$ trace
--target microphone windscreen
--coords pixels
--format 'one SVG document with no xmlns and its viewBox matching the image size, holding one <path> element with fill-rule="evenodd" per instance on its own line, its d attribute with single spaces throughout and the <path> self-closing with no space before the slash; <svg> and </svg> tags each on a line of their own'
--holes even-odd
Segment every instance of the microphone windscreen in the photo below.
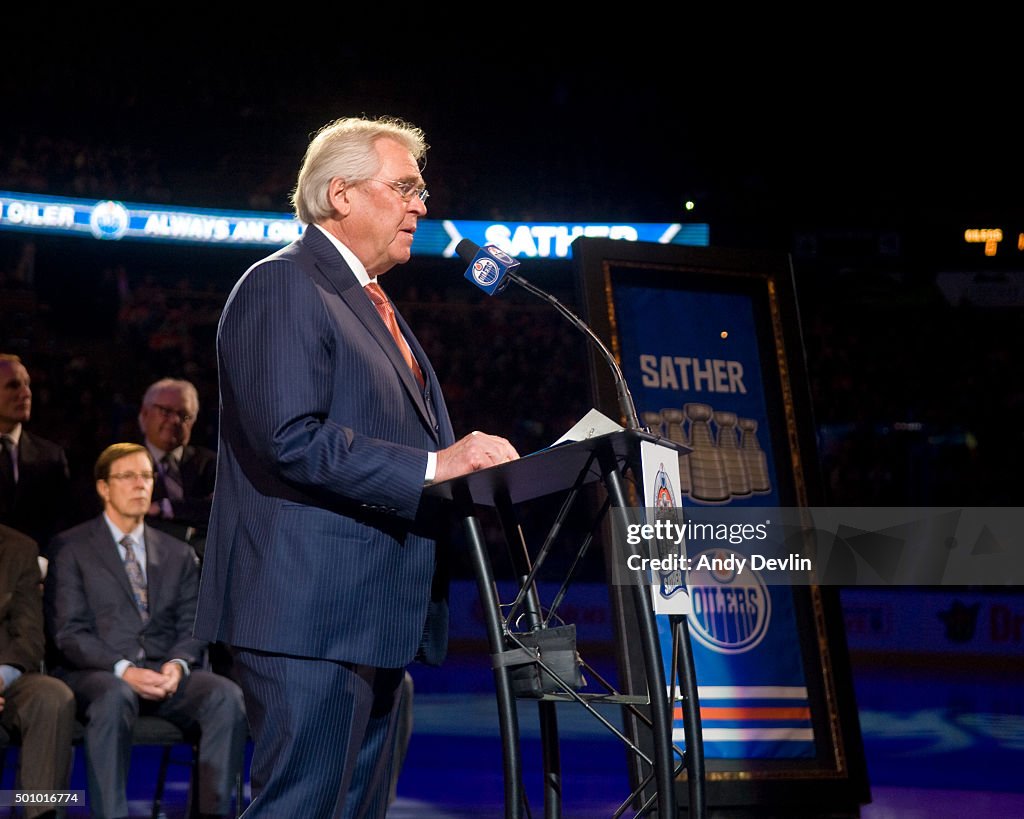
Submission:
<svg viewBox="0 0 1024 819">
<path fill-rule="evenodd" d="M 471 264 L 480 248 L 478 245 L 468 238 L 463 238 L 457 245 L 455 249 L 456 254 L 467 264 Z"/>
</svg>

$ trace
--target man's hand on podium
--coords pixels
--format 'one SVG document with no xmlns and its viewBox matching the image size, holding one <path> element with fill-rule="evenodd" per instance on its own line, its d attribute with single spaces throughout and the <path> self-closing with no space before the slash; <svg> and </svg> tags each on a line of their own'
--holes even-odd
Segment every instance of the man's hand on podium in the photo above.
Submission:
<svg viewBox="0 0 1024 819">
<path fill-rule="evenodd" d="M 474 431 L 451 446 L 438 452 L 434 482 L 440 482 L 489 467 L 518 459 L 518 453 L 507 439 L 480 432 Z"/>
</svg>

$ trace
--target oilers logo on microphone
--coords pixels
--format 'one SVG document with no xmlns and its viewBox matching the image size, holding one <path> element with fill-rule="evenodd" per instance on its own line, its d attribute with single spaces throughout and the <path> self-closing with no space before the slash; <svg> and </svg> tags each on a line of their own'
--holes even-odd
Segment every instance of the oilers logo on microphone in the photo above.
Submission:
<svg viewBox="0 0 1024 819">
<path fill-rule="evenodd" d="M 489 286 L 495 282 L 499 274 L 499 268 L 490 258 L 480 258 L 475 261 L 472 267 L 472 273 L 474 278 L 480 285 Z"/>
</svg>

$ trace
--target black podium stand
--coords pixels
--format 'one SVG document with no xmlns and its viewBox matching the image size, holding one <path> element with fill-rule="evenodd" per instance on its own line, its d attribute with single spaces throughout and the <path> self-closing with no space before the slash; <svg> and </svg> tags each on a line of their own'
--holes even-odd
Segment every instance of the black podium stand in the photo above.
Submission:
<svg viewBox="0 0 1024 819">
<path fill-rule="evenodd" d="M 524 817 L 526 806 L 519 741 L 519 728 L 510 657 L 522 658 L 524 646 L 512 624 L 525 622 L 532 631 L 548 628 L 548 616 L 540 605 L 535 580 L 569 509 L 587 484 L 601 484 L 607 495 L 601 515 L 610 507 L 628 508 L 624 479 L 628 470 L 640 475 L 640 442 L 649 441 L 686 453 L 688 448 L 643 431 L 625 430 L 533 453 L 518 460 L 428 487 L 426 494 L 451 502 L 465 533 L 480 596 L 492 661 L 502 745 L 507 819 Z M 544 816 L 548 819 L 560 817 L 562 788 L 556 706 L 560 702 L 578 702 L 622 740 L 630 750 L 650 765 L 650 772 L 613 816 L 622 816 L 632 803 L 643 801 L 637 812 L 665 819 L 676 819 L 674 778 L 685 767 L 688 776 L 690 818 L 704 816 L 704 770 L 697 691 L 685 617 L 672 618 L 676 662 L 684 717 L 685 753 L 672 745 L 672 712 L 649 586 L 639 580 L 628 590 L 642 652 L 646 694 L 621 694 L 601 679 L 608 693 L 580 693 L 541 657 L 535 662 L 555 690 L 537 697 L 544 765 Z M 518 590 L 513 602 L 503 605 L 499 599 L 489 552 L 478 512 L 481 506 L 496 510 L 513 564 Z M 531 555 L 515 516 L 515 506 L 558 493 L 568 494 L 543 546 Z M 618 703 L 650 728 L 653 744 L 650 755 L 608 722 L 593 705 Z M 590 543 L 589 536 L 579 548 L 573 567 L 583 558 Z M 675 752 L 684 760 L 676 767 L 672 756 Z M 568 577 L 555 603 L 567 589 Z M 639 709 L 649 708 L 649 716 Z"/>
</svg>

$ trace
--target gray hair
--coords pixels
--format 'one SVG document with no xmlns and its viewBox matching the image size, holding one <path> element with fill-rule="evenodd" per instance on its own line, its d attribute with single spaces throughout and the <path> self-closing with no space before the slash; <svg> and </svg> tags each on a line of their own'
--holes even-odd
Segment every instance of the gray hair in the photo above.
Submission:
<svg viewBox="0 0 1024 819">
<path fill-rule="evenodd" d="M 185 394 L 195 408 L 194 414 L 198 414 L 199 406 L 198 392 L 193 383 L 185 379 L 163 378 L 150 385 L 145 392 L 142 401 L 142 407 L 151 406 L 155 399 L 156 394 L 162 391 L 170 389 L 178 390 Z"/>
<path fill-rule="evenodd" d="M 406 147 L 417 163 L 421 164 L 428 148 L 422 130 L 398 118 L 384 117 L 374 120 L 363 118 L 342 118 L 329 123 L 319 130 L 308 146 L 291 200 L 298 219 L 306 224 L 316 224 L 329 218 L 335 212 L 328 200 L 328 191 L 331 180 L 339 177 L 350 183 L 370 178 L 380 171 L 381 162 L 375 148 L 376 142 L 383 138 L 393 139 Z"/>
</svg>

